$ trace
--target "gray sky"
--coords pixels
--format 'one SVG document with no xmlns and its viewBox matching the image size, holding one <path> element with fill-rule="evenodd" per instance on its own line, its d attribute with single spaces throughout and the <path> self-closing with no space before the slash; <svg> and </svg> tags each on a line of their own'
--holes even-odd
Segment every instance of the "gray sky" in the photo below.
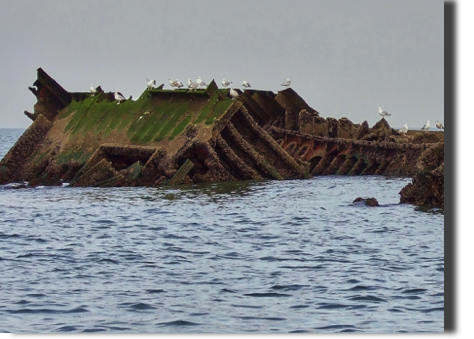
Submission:
<svg viewBox="0 0 474 339">
<path fill-rule="evenodd" d="M 292 88 L 324 117 L 347 117 L 356 124 L 368 120 L 370 127 L 381 118 L 378 113 L 379 106 L 393 114 L 387 119 L 394 128 L 407 123 L 409 127 L 418 129 L 426 122 L 444 121 L 444 9 L 442 0 L 272 0 L 128 1 L 68 1 L 50 0 L 44 1 L 0 0 L 0 128 L 26 127 L 32 122 L 22 113 L 25 109 L 32 112 L 36 100 L 28 88 L 36 80 L 36 68 L 41 67 L 69 91 L 88 91 L 91 83 L 108 91 L 120 90 L 125 96 L 138 97 L 146 87 L 146 78 L 156 79 L 158 84 L 167 83 L 168 78 L 179 78 L 182 82 L 200 76 L 207 82 L 214 78 L 220 84 L 223 77 L 238 85 L 245 79 L 255 88 L 276 91 L 281 89 L 280 83 L 287 77 L 292 80 Z"/>
</svg>

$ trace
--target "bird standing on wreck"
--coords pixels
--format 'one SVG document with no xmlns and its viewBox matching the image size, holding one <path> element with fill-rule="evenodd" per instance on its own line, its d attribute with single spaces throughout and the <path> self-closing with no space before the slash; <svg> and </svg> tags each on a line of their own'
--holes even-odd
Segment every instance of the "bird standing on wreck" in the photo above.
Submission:
<svg viewBox="0 0 474 339">
<path fill-rule="evenodd" d="M 196 83 L 200 86 L 198 87 L 207 87 L 207 83 L 204 82 L 201 78 L 202 77 L 198 77 L 196 82 L 198 82 Z"/>
<path fill-rule="evenodd" d="M 404 126 L 404 127 L 399 130 L 399 133 L 404 134 L 406 135 L 408 131 L 408 127 L 406 123 Z"/>
<path fill-rule="evenodd" d="M 183 87 L 184 86 L 181 81 L 180 82 L 178 78 L 176 81 L 176 87 L 179 89 Z"/>
<path fill-rule="evenodd" d="M 281 85 L 281 86 L 288 87 L 291 85 L 291 80 L 287 78 Z"/>
<path fill-rule="evenodd" d="M 178 84 L 176 79 L 176 81 L 171 78 L 169 79 L 168 80 L 168 81 L 171 87 L 174 88 L 179 86 L 177 86 Z"/>
<path fill-rule="evenodd" d="M 117 92 L 114 92 L 114 99 L 118 101 L 117 104 L 117 105 L 121 103 L 121 101 L 126 101 L 126 98 L 124 96 Z"/>
<path fill-rule="evenodd" d="M 436 121 L 436 127 L 439 129 L 443 129 L 444 131 L 444 126 L 438 121 Z"/>
<path fill-rule="evenodd" d="M 430 128 L 430 124 L 428 119 L 427 121 L 423 126 L 421 129 L 425 131 L 428 131 Z"/>
<path fill-rule="evenodd" d="M 384 110 L 383 111 L 381 107 L 379 107 L 379 114 L 384 117 L 387 116 L 391 116 L 391 114 Z"/>
<path fill-rule="evenodd" d="M 232 86 L 232 82 L 227 81 L 225 78 L 223 81 L 222 79 L 222 86 L 224 86 L 226 88 L 230 86 L 231 84 Z"/>
<path fill-rule="evenodd" d="M 97 90 L 91 83 L 90 90 L 91 96 L 95 96 L 96 92 L 97 94 Z"/>
<path fill-rule="evenodd" d="M 149 90 L 153 89 L 153 85 L 156 85 L 156 81 L 155 80 L 151 80 L 147 79 L 147 89 Z"/>
<path fill-rule="evenodd" d="M 242 84 L 242 86 L 246 88 L 250 88 L 251 86 L 248 81 L 243 81 Z"/>
<path fill-rule="evenodd" d="M 188 88 L 193 91 L 197 89 L 199 86 L 199 84 L 194 82 L 193 82 L 191 78 L 189 78 L 188 81 Z"/>
<path fill-rule="evenodd" d="M 229 94 L 232 98 L 232 100 L 236 99 L 237 98 L 239 94 L 238 93 L 235 89 L 231 88 Z"/>
</svg>

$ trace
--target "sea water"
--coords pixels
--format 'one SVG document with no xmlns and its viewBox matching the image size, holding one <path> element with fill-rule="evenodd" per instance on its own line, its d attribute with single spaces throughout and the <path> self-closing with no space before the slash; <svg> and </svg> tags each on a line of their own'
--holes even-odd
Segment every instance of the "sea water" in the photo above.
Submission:
<svg viewBox="0 0 474 339">
<path fill-rule="evenodd" d="M 0 185 L 0 332 L 29 333 L 74 332 L 150 333 L 267 333 L 360 332 L 365 333 L 444 332 L 444 213 L 437 210 L 421 210 L 412 205 L 399 203 L 399 192 L 412 179 L 377 176 L 319 176 L 308 180 L 264 181 L 247 181 L 154 188 L 91 188 L 45 187 L 14 189 L 14 185 Z M 5 155 L 24 130 L 0 130 L 0 159 Z M 381 207 L 369 207 L 352 201 L 359 196 L 377 198 Z"/>
</svg>

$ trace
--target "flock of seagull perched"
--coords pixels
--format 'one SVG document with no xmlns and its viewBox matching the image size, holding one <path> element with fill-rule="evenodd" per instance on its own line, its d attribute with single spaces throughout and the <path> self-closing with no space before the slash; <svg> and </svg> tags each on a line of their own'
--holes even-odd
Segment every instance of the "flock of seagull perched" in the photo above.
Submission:
<svg viewBox="0 0 474 339">
<path fill-rule="evenodd" d="M 188 78 L 187 85 L 190 90 L 194 91 L 200 88 L 205 88 L 208 84 L 203 81 L 201 77 L 197 77 L 196 82 L 193 82 L 191 78 Z M 174 80 L 171 78 L 167 80 L 172 89 L 179 89 L 185 86 L 182 83 L 179 79 Z M 123 95 L 117 92 L 114 92 L 114 98 L 117 102 L 117 105 L 123 101 L 127 100 Z M 152 80 L 147 79 L 147 89 L 152 90 L 154 85 L 156 85 L 156 80 L 152 79 Z M 237 98 L 239 94 L 235 89 L 231 87 L 229 93 L 232 98 L 233 99 Z M 379 114 L 383 117 L 387 117 L 392 115 L 380 107 L 379 107 Z M 431 128 L 430 123 L 428 119 L 420 130 L 427 131 Z M 221 83 L 224 88 L 228 88 L 232 83 L 231 81 L 228 81 L 224 78 Z M 408 130 L 408 126 L 406 123 L 404 127 L 399 130 L 399 133 L 407 135 Z M 289 87 L 291 84 L 291 80 L 287 78 L 280 86 Z M 251 88 L 250 82 L 244 80 L 241 84 L 242 87 L 247 88 Z M 91 84 L 90 91 L 92 97 L 97 93 L 97 89 Z M 436 128 L 444 130 L 444 126 L 438 121 L 436 121 Z"/>
<path fill-rule="evenodd" d="M 205 83 L 199 76 L 194 83 L 190 77 L 187 82 L 187 87 L 191 90 L 195 90 L 199 88 L 203 88 L 207 87 L 207 83 Z M 173 89 L 177 88 L 179 89 L 185 86 L 182 83 L 179 79 L 173 80 L 171 77 L 168 81 L 170 85 Z M 147 87 L 149 90 L 153 89 L 153 85 L 156 85 L 156 80 L 147 80 Z M 228 81 L 224 78 L 221 83 L 224 88 L 228 87 L 234 82 Z M 242 87 L 247 88 L 251 88 L 250 82 L 244 80 L 241 84 Z M 287 79 L 280 85 L 288 88 L 291 84 L 291 81 Z"/>
<path fill-rule="evenodd" d="M 191 78 L 188 79 L 187 84 L 188 88 L 192 91 L 194 91 L 200 88 L 206 88 L 208 84 L 203 81 L 199 76 L 194 83 Z M 173 80 L 171 77 L 168 82 L 172 89 L 179 89 L 185 86 L 183 84 L 179 79 Z M 114 91 L 114 98 L 119 105 L 122 101 L 128 100 L 120 93 Z M 154 85 L 156 85 L 156 80 L 152 79 L 152 80 L 147 79 L 147 89 L 152 90 Z M 230 89 L 229 95 L 234 99 L 239 95 L 235 89 L 231 88 Z M 280 86 L 289 87 L 291 84 L 291 80 L 287 78 Z M 224 88 L 227 88 L 232 82 L 227 81 L 225 78 L 221 82 Z M 97 93 L 97 89 L 91 84 L 90 89 L 91 96 L 93 96 Z M 247 81 L 243 81 L 241 85 L 245 88 L 251 88 L 251 84 Z"/>
<path fill-rule="evenodd" d="M 379 113 L 382 117 L 391 116 L 391 114 L 379 107 Z M 420 130 L 427 131 L 431 128 L 430 123 L 428 119 L 427 121 L 423 126 Z M 408 125 L 406 124 L 405 123 L 404 127 L 399 130 L 399 133 L 405 134 L 406 135 L 408 131 Z M 443 129 L 444 131 L 444 126 L 438 121 L 436 121 L 436 124 L 435 124 L 438 129 Z"/>
</svg>

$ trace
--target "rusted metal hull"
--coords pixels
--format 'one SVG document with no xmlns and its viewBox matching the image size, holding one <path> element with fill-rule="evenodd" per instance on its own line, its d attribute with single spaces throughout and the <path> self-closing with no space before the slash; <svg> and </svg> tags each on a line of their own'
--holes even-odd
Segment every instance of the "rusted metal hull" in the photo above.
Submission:
<svg viewBox="0 0 474 339">
<path fill-rule="evenodd" d="M 323 118 L 290 88 L 276 94 L 270 91 L 245 90 L 234 100 L 230 97 L 228 89 L 219 89 L 214 82 L 202 91 L 179 91 L 163 90 L 163 85 L 154 90 L 146 90 L 138 99 L 116 104 L 112 93 L 106 93 L 99 87 L 96 96 L 86 93 L 70 93 L 65 90 L 42 69 L 38 69 L 38 78 L 30 89 L 37 98 L 34 113 L 24 112 L 34 121 L 0 163 L 0 184 L 27 180 L 32 185 L 56 185 L 66 181 L 73 186 L 157 186 L 169 184 L 247 180 L 308 178 L 315 175 L 367 175 L 376 174 L 412 176 L 419 172 L 417 161 L 425 151 L 444 140 L 444 134 L 434 133 L 404 136 L 392 129 L 384 119 L 369 129 L 368 123 L 354 124 L 347 119 Z"/>
</svg>

